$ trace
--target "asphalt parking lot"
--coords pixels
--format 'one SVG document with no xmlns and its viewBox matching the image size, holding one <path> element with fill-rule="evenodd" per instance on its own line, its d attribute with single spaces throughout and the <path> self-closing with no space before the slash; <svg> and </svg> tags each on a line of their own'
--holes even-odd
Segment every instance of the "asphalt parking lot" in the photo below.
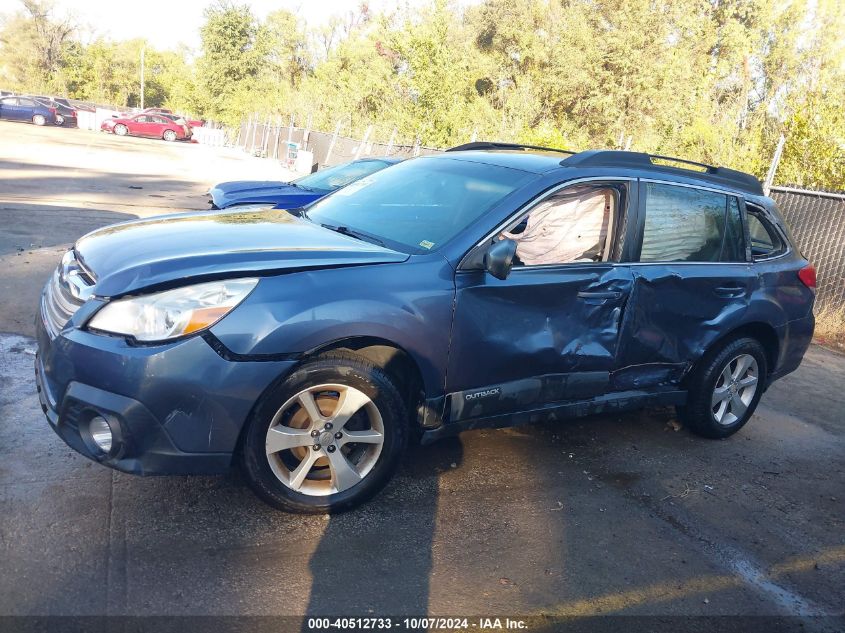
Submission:
<svg viewBox="0 0 845 633">
<path fill-rule="evenodd" d="M 62 251 L 85 231 L 123 219 L 207 207 L 205 189 L 219 179 L 283 177 L 280 167 L 226 150 L 2 122 L 0 126 L 0 472 L 0 615 L 516 615 L 529 616 L 646 615 L 715 631 L 725 619 L 685 619 L 697 616 L 817 616 L 806 619 L 748 620 L 766 623 L 766 630 L 842 630 L 845 578 L 845 356 L 813 345 L 800 370 L 774 385 L 745 429 L 726 441 L 703 440 L 680 428 L 669 408 L 497 431 L 478 431 L 409 452 L 401 472 L 380 496 L 359 510 L 333 517 L 302 517 L 275 512 L 252 496 L 240 476 L 139 478 L 101 468 L 71 451 L 50 430 L 38 406 L 34 383 L 32 326 L 40 288 Z"/>
</svg>

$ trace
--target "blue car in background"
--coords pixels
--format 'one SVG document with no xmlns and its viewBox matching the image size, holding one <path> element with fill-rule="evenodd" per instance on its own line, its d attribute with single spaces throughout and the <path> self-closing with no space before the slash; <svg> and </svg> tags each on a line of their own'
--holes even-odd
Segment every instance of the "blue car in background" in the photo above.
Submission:
<svg viewBox="0 0 845 633">
<path fill-rule="evenodd" d="M 0 99 L 0 118 L 10 120 L 26 121 L 42 127 L 46 124 L 56 124 L 56 109 L 41 103 L 30 97 L 22 96 L 7 96 Z"/>
<path fill-rule="evenodd" d="M 379 157 L 362 159 L 323 169 L 290 182 L 272 181 L 233 181 L 218 184 L 209 191 L 212 209 L 223 209 L 235 206 L 246 205 L 277 206 L 281 208 L 297 208 L 302 207 L 346 185 L 401 161 L 400 158 Z"/>
</svg>

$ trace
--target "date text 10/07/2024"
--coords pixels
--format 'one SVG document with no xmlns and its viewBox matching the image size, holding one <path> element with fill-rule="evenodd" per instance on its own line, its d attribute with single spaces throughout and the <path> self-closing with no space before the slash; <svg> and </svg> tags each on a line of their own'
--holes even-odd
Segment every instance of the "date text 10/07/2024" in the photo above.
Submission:
<svg viewBox="0 0 845 633">
<path fill-rule="evenodd" d="M 309 618 L 307 622 L 308 629 L 313 631 L 326 630 L 446 630 L 464 631 L 474 629 L 483 630 L 528 630 L 528 624 L 525 620 L 495 617 L 463 618 L 406 617 L 398 618 L 384 617 L 344 618 Z"/>
</svg>

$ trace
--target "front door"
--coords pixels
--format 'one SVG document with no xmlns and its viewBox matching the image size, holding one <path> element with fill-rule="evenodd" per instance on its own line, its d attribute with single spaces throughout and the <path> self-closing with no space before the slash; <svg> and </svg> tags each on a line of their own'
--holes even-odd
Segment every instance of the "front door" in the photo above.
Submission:
<svg viewBox="0 0 845 633">
<path fill-rule="evenodd" d="M 456 274 L 456 300 L 447 377 L 447 416 L 453 421 L 526 411 L 552 404 L 588 398 L 607 391 L 611 373 L 616 365 L 620 330 L 624 311 L 632 286 L 631 266 L 619 263 L 629 202 L 636 199 L 635 184 L 627 181 L 597 181 L 568 186 L 540 199 L 516 219 L 501 237 L 512 237 L 517 243 L 517 260 L 508 278 L 500 280 L 483 270 L 462 270 Z"/>
</svg>

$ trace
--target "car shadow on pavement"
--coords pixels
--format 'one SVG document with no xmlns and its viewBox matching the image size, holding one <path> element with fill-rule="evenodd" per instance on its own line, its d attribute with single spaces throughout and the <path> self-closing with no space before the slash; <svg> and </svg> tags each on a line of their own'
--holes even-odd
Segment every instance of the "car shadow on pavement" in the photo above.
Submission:
<svg viewBox="0 0 845 633">
<path fill-rule="evenodd" d="M 312 580 L 310 597 L 302 627 L 302 631 L 312 631 L 307 619 L 316 616 L 377 617 L 407 615 L 426 615 L 429 611 L 430 581 L 432 574 L 432 557 L 437 522 L 440 474 L 461 466 L 463 454 L 462 442 L 458 437 L 446 439 L 430 447 L 411 446 L 403 467 L 393 483 L 372 502 L 352 512 L 331 516 L 309 563 Z"/>
</svg>

